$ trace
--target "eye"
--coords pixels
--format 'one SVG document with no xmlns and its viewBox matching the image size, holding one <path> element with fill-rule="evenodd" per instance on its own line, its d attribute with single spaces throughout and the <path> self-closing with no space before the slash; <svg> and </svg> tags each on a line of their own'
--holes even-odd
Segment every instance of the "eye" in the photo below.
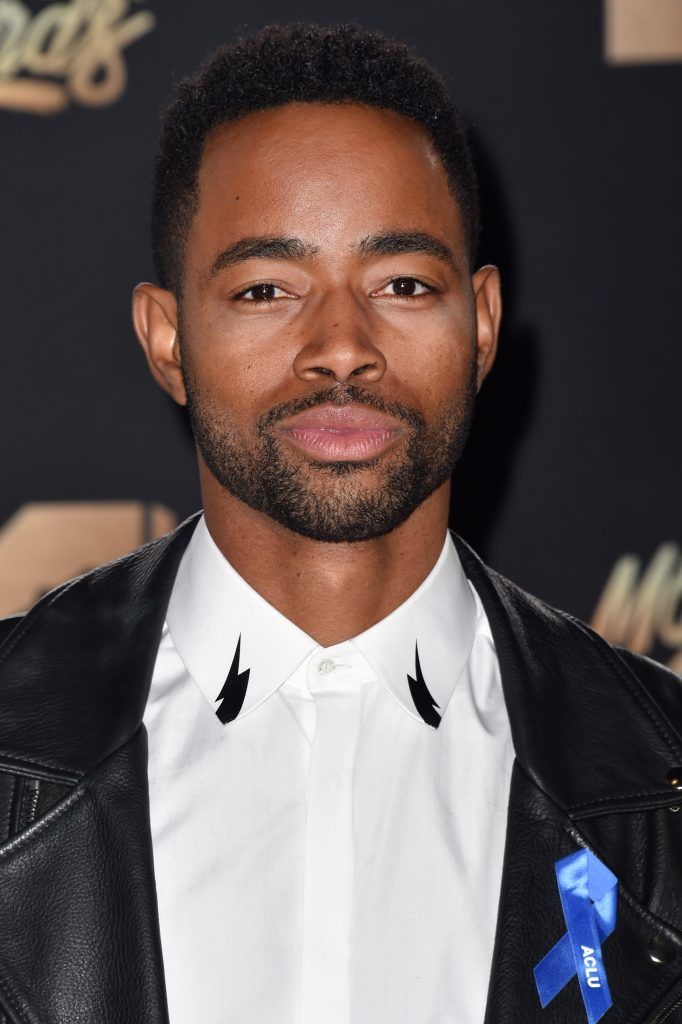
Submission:
<svg viewBox="0 0 682 1024">
<path fill-rule="evenodd" d="M 391 297 L 396 297 L 407 298 L 418 297 L 434 291 L 435 289 L 414 277 L 405 276 L 393 278 L 383 289 L 376 293 L 377 295 L 387 294 Z"/>
<path fill-rule="evenodd" d="M 265 303 L 277 300 L 282 297 L 288 297 L 288 293 L 272 283 L 265 282 L 253 285 L 232 297 L 236 300 L 244 300 L 251 303 Z"/>
</svg>

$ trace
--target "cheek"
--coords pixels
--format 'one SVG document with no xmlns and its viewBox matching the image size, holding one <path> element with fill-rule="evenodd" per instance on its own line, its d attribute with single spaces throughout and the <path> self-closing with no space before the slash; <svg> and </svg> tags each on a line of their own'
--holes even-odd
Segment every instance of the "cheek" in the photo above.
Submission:
<svg viewBox="0 0 682 1024">
<path fill-rule="evenodd" d="M 452 395 L 469 393 L 472 375 L 475 371 L 476 355 L 476 326 L 473 311 L 465 308 L 459 311 L 458 316 L 450 318 L 447 327 L 440 331 L 436 339 L 434 357 L 434 369 L 440 377 L 440 392 Z"/>
<path fill-rule="evenodd" d="M 463 330 L 449 322 L 433 325 L 433 330 L 397 340 L 387 355 L 388 366 L 392 378 L 408 400 L 412 397 L 414 406 L 422 411 L 427 419 L 435 418 L 450 407 L 458 396 L 464 397 L 470 392 L 472 375 L 475 371 L 475 345 L 471 330 Z"/>
<path fill-rule="evenodd" d="M 232 410 L 236 419 L 252 419 L 278 401 L 290 379 L 291 369 L 296 352 L 296 344 L 292 332 L 277 330 L 263 318 L 245 319 L 212 312 L 204 306 L 199 314 L 188 320 L 192 325 L 191 332 L 185 332 L 188 357 L 194 382 L 212 403 L 219 407 Z"/>
</svg>

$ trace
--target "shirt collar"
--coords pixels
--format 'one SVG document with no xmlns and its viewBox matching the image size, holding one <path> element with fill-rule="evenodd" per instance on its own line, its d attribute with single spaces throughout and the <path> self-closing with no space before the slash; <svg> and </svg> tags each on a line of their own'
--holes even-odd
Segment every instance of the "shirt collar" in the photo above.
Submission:
<svg viewBox="0 0 682 1024">
<path fill-rule="evenodd" d="M 232 567 L 212 540 L 203 516 L 197 525 L 180 564 L 167 611 L 167 624 L 174 646 L 189 673 L 218 717 L 227 722 L 248 714 L 270 697 L 310 655 L 324 649 L 259 595 Z M 365 659 L 394 698 L 411 716 L 437 727 L 470 654 L 477 626 L 477 602 L 466 578 L 451 536 L 447 534 L 439 559 L 419 588 L 388 616 L 350 641 Z"/>
</svg>

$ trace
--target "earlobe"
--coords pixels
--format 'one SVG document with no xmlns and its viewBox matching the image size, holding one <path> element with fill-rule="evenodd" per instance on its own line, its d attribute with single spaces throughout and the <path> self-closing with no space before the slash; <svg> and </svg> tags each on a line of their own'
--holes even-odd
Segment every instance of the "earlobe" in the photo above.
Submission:
<svg viewBox="0 0 682 1024">
<path fill-rule="evenodd" d="M 476 353 L 477 365 L 477 389 L 481 387 L 493 364 L 496 356 L 502 310 L 500 276 L 498 268 L 492 265 L 485 265 L 477 270 L 472 276 L 477 327 Z"/>
<path fill-rule="evenodd" d="M 187 404 L 181 368 L 178 334 L 178 318 L 177 301 L 173 293 L 146 282 L 137 285 L 133 293 L 133 321 L 136 333 L 151 372 L 158 384 L 180 405 Z"/>
</svg>

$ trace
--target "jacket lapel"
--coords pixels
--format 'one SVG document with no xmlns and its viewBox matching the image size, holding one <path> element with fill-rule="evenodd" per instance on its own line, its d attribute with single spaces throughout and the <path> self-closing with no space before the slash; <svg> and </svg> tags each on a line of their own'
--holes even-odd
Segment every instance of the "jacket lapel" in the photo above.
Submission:
<svg viewBox="0 0 682 1024">
<path fill-rule="evenodd" d="M 503 878 L 485 1024 L 576 1024 L 587 1019 L 576 977 L 542 1010 L 532 970 L 566 932 L 554 867 L 558 860 L 587 846 L 619 879 L 617 925 L 603 946 L 604 963 L 613 1001 L 603 1024 L 645 1024 L 682 994 L 682 933 L 670 924 L 670 899 L 653 891 L 652 880 L 661 876 L 671 879 L 680 871 L 674 855 L 679 846 L 677 817 L 669 808 L 679 809 L 682 796 L 665 781 L 670 767 L 682 763 L 682 742 L 639 681 L 609 646 L 578 621 L 547 608 L 486 568 L 463 542 L 457 541 L 461 559 L 484 604 L 496 645 L 516 754 L 509 804 Z"/>
</svg>

